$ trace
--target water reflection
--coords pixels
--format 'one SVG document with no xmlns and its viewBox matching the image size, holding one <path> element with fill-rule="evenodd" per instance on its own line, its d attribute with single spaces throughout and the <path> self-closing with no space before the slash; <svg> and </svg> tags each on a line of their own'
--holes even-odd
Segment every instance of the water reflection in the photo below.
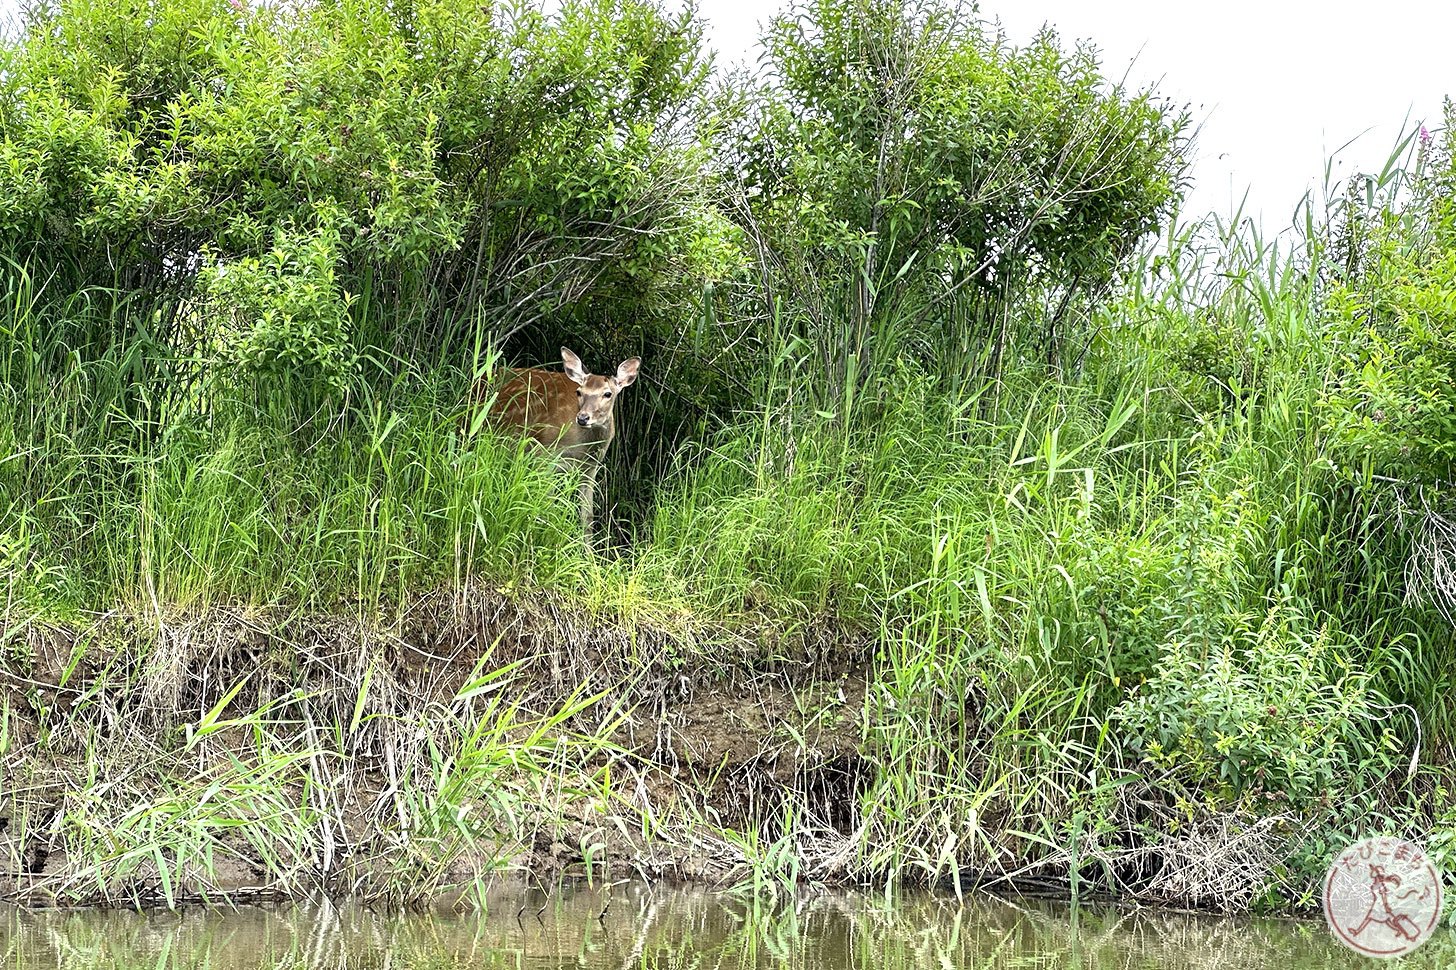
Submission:
<svg viewBox="0 0 1456 970">
<path fill-rule="evenodd" d="M 787 905 L 764 909 L 724 895 L 630 883 L 611 887 L 560 886 L 548 892 L 504 884 L 488 893 L 488 912 L 385 913 L 350 905 L 315 904 L 159 913 L 0 910 L 0 965 L 28 970 L 111 968 L 206 968 L 210 970 L 276 970 L 280 968 L 582 968 L 586 970 L 741 970 L 745 968 L 933 970 L 937 968 L 1069 968 L 1091 970 L 1348 967 L 1362 962 L 1332 940 L 1321 923 L 1268 920 L 1237 920 L 1084 907 L 1074 915 L 1065 905 L 974 897 L 963 904 L 942 896 L 909 892 L 888 900 L 883 895 L 852 893 L 806 895 Z M 1456 966 L 1456 934 L 1445 930 L 1401 966 L 1434 968 Z"/>
</svg>

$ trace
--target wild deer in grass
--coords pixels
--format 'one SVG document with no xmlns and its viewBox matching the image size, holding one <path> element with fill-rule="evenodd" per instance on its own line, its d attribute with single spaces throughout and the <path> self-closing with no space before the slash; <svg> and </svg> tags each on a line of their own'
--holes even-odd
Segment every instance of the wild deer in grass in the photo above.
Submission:
<svg viewBox="0 0 1456 970">
<path fill-rule="evenodd" d="M 500 428 L 513 430 L 531 438 L 557 455 L 558 467 L 574 464 L 582 474 L 579 495 L 581 524 L 588 549 L 591 545 L 595 484 L 604 453 L 615 436 L 614 406 L 621 391 L 637 380 L 641 358 L 633 357 L 620 364 L 612 378 L 588 373 L 577 355 L 563 346 L 564 373 L 540 368 L 519 371 L 502 387 L 489 411 L 490 422 Z"/>
</svg>

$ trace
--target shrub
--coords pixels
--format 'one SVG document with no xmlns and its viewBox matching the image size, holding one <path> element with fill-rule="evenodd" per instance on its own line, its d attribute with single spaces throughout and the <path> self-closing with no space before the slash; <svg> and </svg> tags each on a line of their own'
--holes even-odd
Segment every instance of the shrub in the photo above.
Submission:
<svg viewBox="0 0 1456 970">
<path fill-rule="evenodd" d="M 1456 185 L 1456 133 L 1449 126 L 1440 144 L 1428 138 L 1423 143 L 1408 204 L 1393 202 L 1374 207 L 1353 196 L 1346 204 L 1346 222 L 1341 240 L 1347 271 L 1336 281 L 1326 308 L 1344 341 L 1345 357 L 1327 403 L 1328 421 L 1347 447 L 1346 460 L 1357 465 L 1369 464 L 1375 473 L 1413 484 L 1439 484 L 1456 479 Z"/>
<path fill-rule="evenodd" d="M 748 192 L 755 236 L 779 273 L 804 338 L 822 357 L 833 405 L 841 402 L 844 389 L 902 356 L 919 357 L 934 374 L 960 376 L 991 354 L 999 370 L 1005 335 L 996 309 L 1035 290 L 1063 304 L 1038 336 L 1049 359 L 1055 358 L 1066 301 L 1101 289 L 1177 200 L 1185 120 L 1144 92 L 1132 93 L 1103 79 L 1090 48 L 1066 53 L 1048 32 L 1023 49 L 1013 49 L 978 23 L 970 6 L 903 0 L 807 0 L 772 21 L 766 39 L 766 71 L 749 102 L 731 150 Z"/>
<path fill-rule="evenodd" d="M 625 356 L 697 304 L 704 285 L 736 259 L 732 235 L 714 209 L 701 173 L 707 156 L 699 131 L 707 64 L 692 13 L 668 14 L 652 0 L 576 0 L 557 7 L 422 0 L 387 5 L 358 0 L 259 6 L 222 0 L 152 0 L 120 5 L 80 0 L 30 8 L 24 33 L 0 54 L 0 251 L 53 282 L 48 295 L 102 285 L 131 308 L 50 351 L 99 355 L 144 336 L 181 355 L 191 351 L 188 306 L 199 281 L 215 300 L 238 300 L 227 362 L 308 371 L 327 386 L 345 381 L 353 354 L 373 348 L 369 360 L 461 361 L 475 326 L 499 340 L 549 329 L 535 341 L 554 350 L 572 331 L 589 333 L 603 355 Z"/>
<path fill-rule="evenodd" d="M 1153 675 L 1113 714 L 1113 721 L 1147 766 L 1188 791 L 1200 792 L 1223 805 L 1253 806 L 1257 797 L 1307 809 L 1378 780 L 1401 758 L 1387 727 L 1381 727 L 1383 701 L 1351 660 L 1355 653 L 1328 629 L 1318 629 L 1291 604 L 1277 604 L 1263 616 L 1236 617 L 1224 638 L 1210 647 L 1179 639 L 1166 644 Z M 1362 766 L 1372 752 L 1381 756 Z"/>
<path fill-rule="evenodd" d="M 208 314 L 212 319 L 229 321 L 218 336 L 220 361 L 240 368 L 250 376 L 296 379 L 338 390 L 345 389 L 356 367 L 347 309 L 355 298 L 337 286 L 337 232 L 320 231 L 305 235 L 280 233 L 275 248 L 266 254 L 208 266 L 203 272 L 203 289 L 209 299 Z"/>
</svg>

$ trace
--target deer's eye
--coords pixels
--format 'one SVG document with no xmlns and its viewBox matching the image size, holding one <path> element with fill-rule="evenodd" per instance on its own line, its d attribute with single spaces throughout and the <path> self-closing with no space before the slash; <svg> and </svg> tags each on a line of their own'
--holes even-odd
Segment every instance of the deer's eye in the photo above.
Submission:
<svg viewBox="0 0 1456 970">
<path fill-rule="evenodd" d="M 604 399 L 609 399 L 612 397 L 612 393 L 609 391 L 604 393 Z"/>
</svg>

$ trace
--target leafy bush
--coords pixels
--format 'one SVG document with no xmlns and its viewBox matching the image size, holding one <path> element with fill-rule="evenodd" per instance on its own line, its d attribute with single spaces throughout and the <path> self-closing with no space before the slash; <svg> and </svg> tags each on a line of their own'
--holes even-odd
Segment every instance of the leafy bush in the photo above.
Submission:
<svg viewBox="0 0 1456 970">
<path fill-rule="evenodd" d="M 756 238 L 779 271 L 805 339 L 822 357 L 834 405 L 848 385 L 903 356 L 920 357 L 934 374 L 962 375 L 990 356 L 998 370 L 1005 350 L 997 309 L 1035 290 L 1063 304 L 1048 323 L 1043 348 L 1053 360 L 1067 301 L 1101 289 L 1177 199 L 1185 120 L 1144 93 L 1131 93 L 1103 79 L 1090 48 L 1066 54 L 1048 32 L 1022 50 L 987 32 L 967 5 L 897 0 L 809 0 L 772 20 L 766 39 L 766 69 L 731 146 L 748 194 Z"/>
<path fill-rule="evenodd" d="M 1212 648 L 1179 639 L 1165 646 L 1154 675 L 1136 689 L 1112 717 L 1134 751 L 1140 752 L 1147 766 L 1188 791 L 1200 792 L 1224 805 L 1257 806 L 1256 797 L 1306 809 L 1379 780 L 1401 759 L 1398 747 L 1383 726 L 1383 702 L 1352 661 L 1353 652 L 1329 631 L 1318 631 L 1293 607 L 1281 604 L 1262 617 L 1243 616 Z M 1372 751 L 1381 755 L 1363 771 L 1355 770 Z"/>
<path fill-rule="evenodd" d="M 208 316 L 215 320 L 228 320 L 219 337 L 221 359 L 254 376 L 294 378 L 340 390 L 346 387 L 355 367 L 348 312 L 353 296 L 340 290 L 336 283 L 338 234 L 322 230 L 306 236 L 281 234 L 274 249 L 262 257 L 250 256 L 225 264 L 212 264 L 202 271 L 203 289 L 209 299 Z"/>
<path fill-rule="evenodd" d="M 1456 132 L 1449 124 L 1441 144 L 1425 136 L 1411 200 L 1403 207 L 1394 202 L 1374 209 L 1357 198 L 1348 199 L 1342 244 L 1346 250 L 1346 272 L 1334 287 L 1326 308 L 1345 339 L 1346 357 L 1328 401 L 1329 421 L 1350 450 L 1347 458 L 1354 463 L 1372 462 L 1376 473 L 1411 483 L 1437 484 L 1456 479 L 1456 157 Z"/>
<path fill-rule="evenodd" d="M 432 364 L 463 357 L 467 327 L 484 327 L 497 341 L 550 326 L 539 342 L 554 349 L 571 331 L 590 333 L 596 350 L 625 357 L 697 302 L 703 286 L 737 259 L 731 232 L 713 207 L 701 173 L 707 155 L 699 134 L 707 66 L 692 13 L 668 15 L 651 0 L 577 0 L 557 8 L 427 0 L 385 5 L 360 0 L 257 6 L 220 0 L 151 0 L 121 5 L 82 0 L 30 8 L 24 35 L 0 54 L 0 251 L 56 282 L 46 292 L 59 295 L 98 285 L 132 304 L 145 299 L 161 311 L 125 314 L 148 322 L 148 337 L 177 354 L 191 353 L 188 303 L 199 279 L 216 299 L 239 300 L 241 344 L 223 359 L 311 368 L 326 386 L 344 381 L 352 354 L 368 347 Z M 71 341 L 95 355 L 139 336 L 99 325 Z"/>
<path fill-rule="evenodd" d="M 1393 278 L 1365 293 L 1343 288 L 1331 301 L 1331 311 L 1354 331 L 1357 350 L 1341 384 L 1330 396 L 1332 419 L 1357 458 L 1371 458 L 1381 474 L 1422 482 L 1450 481 L 1456 468 L 1456 252 L 1455 248 L 1413 260 L 1405 253 L 1387 252 L 1384 258 Z"/>
</svg>

